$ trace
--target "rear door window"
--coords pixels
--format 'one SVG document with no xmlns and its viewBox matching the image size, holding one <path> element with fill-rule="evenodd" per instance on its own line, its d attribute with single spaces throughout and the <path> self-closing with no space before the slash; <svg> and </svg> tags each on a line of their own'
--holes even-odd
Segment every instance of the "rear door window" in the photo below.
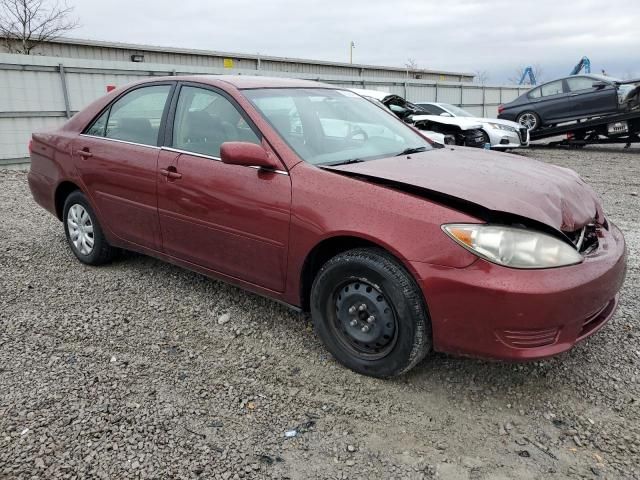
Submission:
<svg viewBox="0 0 640 480">
<path fill-rule="evenodd" d="M 160 85 L 140 88 L 128 93 L 113 104 L 109 117 L 105 134 L 105 137 L 148 145 L 157 145 L 160 126 L 167 100 L 171 89 L 171 85 Z"/>
<path fill-rule="evenodd" d="M 564 93 L 563 90 L 563 83 L 561 79 L 557 81 L 551 82 L 540 87 L 542 96 L 545 97 Z"/>
<path fill-rule="evenodd" d="M 144 145 L 157 146 L 159 133 L 163 115 L 171 89 L 171 85 L 155 85 L 146 87 L 138 88 L 125 94 L 117 100 L 84 131 L 85 134 L 130 142 Z"/>
</svg>

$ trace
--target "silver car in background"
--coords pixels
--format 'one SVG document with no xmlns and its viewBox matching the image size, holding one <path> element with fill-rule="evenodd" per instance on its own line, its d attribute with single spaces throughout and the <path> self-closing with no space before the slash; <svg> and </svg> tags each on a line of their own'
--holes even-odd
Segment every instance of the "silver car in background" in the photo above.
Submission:
<svg viewBox="0 0 640 480">
<path fill-rule="evenodd" d="M 455 118 L 451 115 L 445 116 L 436 116 L 424 114 L 421 108 L 396 94 L 384 91 L 349 88 L 349 90 L 363 97 L 384 109 L 390 111 L 407 123 L 411 124 L 421 131 L 425 136 L 434 142 L 442 145 L 451 144 L 463 145 L 473 147 L 484 147 L 483 134 L 480 123 L 464 118 Z"/>
<path fill-rule="evenodd" d="M 529 146 L 529 131 L 517 123 L 507 120 L 476 117 L 463 109 L 447 103 L 427 102 L 415 102 L 414 104 L 430 115 L 457 118 L 466 118 L 477 123 L 481 124 L 483 133 L 485 134 L 485 143 L 489 143 L 492 149 L 511 149 Z"/>
</svg>

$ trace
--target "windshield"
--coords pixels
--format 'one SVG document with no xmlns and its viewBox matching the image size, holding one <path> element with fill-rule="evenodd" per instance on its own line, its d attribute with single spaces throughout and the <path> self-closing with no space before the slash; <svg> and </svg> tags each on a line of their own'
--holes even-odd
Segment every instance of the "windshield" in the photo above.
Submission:
<svg viewBox="0 0 640 480">
<path fill-rule="evenodd" d="M 383 110 L 364 98 L 350 91 L 318 88 L 305 89 L 301 88 L 271 88 L 267 89 L 243 90 L 244 94 L 287 143 L 304 161 L 317 165 L 334 165 L 344 163 L 370 160 L 392 156 L 410 151 L 414 152 L 433 149 L 428 141 L 403 123 L 387 110 Z"/>
<path fill-rule="evenodd" d="M 456 117 L 473 117 L 473 115 L 465 110 L 456 106 L 449 104 L 442 104 L 440 105 Z"/>
</svg>

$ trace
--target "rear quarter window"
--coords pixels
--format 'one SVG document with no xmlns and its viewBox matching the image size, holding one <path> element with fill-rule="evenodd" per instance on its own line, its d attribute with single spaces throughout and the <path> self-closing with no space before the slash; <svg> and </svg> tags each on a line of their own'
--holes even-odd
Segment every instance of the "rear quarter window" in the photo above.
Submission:
<svg viewBox="0 0 640 480">
<path fill-rule="evenodd" d="M 528 97 L 532 99 L 539 98 L 541 97 L 541 89 L 539 88 L 535 88 L 528 93 Z"/>
<path fill-rule="evenodd" d="M 98 117 L 84 132 L 84 134 L 95 136 L 99 136 L 104 137 L 109 114 L 109 109 L 108 109 Z"/>
</svg>

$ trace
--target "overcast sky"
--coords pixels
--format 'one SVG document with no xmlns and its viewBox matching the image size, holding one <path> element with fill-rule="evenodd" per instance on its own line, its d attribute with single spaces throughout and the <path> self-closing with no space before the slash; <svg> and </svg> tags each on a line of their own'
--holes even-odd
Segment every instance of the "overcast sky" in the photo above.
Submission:
<svg viewBox="0 0 640 480">
<path fill-rule="evenodd" d="M 70 0 L 82 26 L 73 32 L 74 37 L 134 43 L 349 62 L 349 41 L 355 41 L 354 63 L 402 66 L 412 57 L 421 68 L 469 72 L 488 71 L 489 83 L 505 83 L 520 66 L 539 64 L 546 80 L 567 74 L 583 55 L 590 57 L 594 73 L 604 69 L 611 75 L 640 77 L 640 1 L 636 0 L 389 0 L 385 1 L 365 0 L 252 0 L 110 0 L 106 1 Z"/>
</svg>

